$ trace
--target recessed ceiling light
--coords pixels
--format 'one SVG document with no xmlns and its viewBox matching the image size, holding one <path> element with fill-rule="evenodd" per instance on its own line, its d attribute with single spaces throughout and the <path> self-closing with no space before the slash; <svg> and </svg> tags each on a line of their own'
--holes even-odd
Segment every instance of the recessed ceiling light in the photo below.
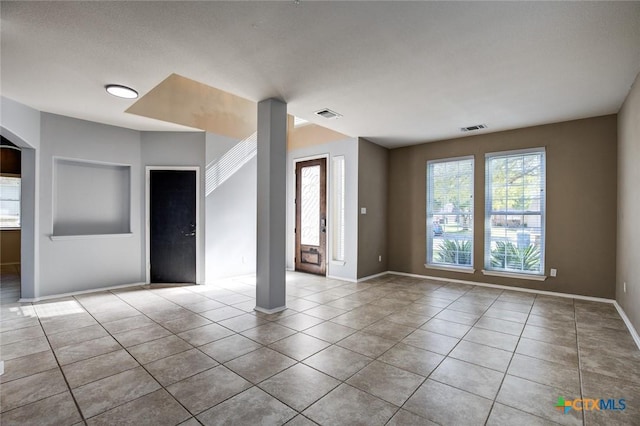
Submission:
<svg viewBox="0 0 640 426">
<path fill-rule="evenodd" d="M 134 99 L 138 97 L 138 92 L 128 87 L 121 85 L 114 84 L 110 84 L 105 86 L 106 91 L 110 94 L 117 97 L 128 99 Z"/>
</svg>

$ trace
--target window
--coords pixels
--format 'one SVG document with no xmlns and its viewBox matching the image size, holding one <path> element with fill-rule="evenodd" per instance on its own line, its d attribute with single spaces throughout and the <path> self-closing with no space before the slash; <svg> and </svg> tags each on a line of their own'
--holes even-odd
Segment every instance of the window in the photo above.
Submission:
<svg viewBox="0 0 640 426">
<path fill-rule="evenodd" d="M 545 227 L 545 149 L 518 151 L 486 154 L 485 258 L 485 270 L 543 275 L 544 271 Z"/>
<path fill-rule="evenodd" d="M 427 162 L 427 266 L 443 267 L 472 268 L 473 264 L 473 217 L 474 161 L 473 157 L 460 158 Z"/>
<path fill-rule="evenodd" d="M 20 229 L 20 205 L 21 179 L 17 177 L 8 177 L 2 176 L 0 179 L 0 228 L 7 229 Z"/>
<path fill-rule="evenodd" d="M 332 226 L 331 230 L 332 246 L 332 260 L 337 261 L 344 261 L 345 245 L 345 211 L 344 207 L 345 201 L 345 160 L 344 156 L 336 156 L 332 158 L 331 173 L 332 173 L 331 186 L 331 192 Z"/>
</svg>

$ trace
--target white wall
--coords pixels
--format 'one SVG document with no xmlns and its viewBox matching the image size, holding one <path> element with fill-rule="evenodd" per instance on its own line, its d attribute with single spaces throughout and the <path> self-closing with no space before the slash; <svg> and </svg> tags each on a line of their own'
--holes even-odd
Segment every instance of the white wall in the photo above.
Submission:
<svg viewBox="0 0 640 426">
<path fill-rule="evenodd" d="M 638 260 L 640 256 L 640 222 L 637 215 L 640 210 L 640 192 L 638 188 L 640 181 L 640 116 L 640 74 L 639 74 L 618 116 L 618 176 L 617 259 L 616 299 L 623 308 L 636 329 L 640 332 L 640 264 Z M 626 282 L 626 293 L 623 289 Z"/>
<path fill-rule="evenodd" d="M 41 128 L 39 192 L 40 206 L 39 218 L 40 268 L 40 283 L 35 295 L 37 297 L 139 282 L 143 282 L 141 242 L 142 231 L 139 219 L 142 213 L 140 132 L 46 113 L 41 113 Z M 131 165 L 131 235 L 127 237 L 87 238 L 51 241 L 50 237 L 53 231 L 53 165 L 54 157 Z"/>
<path fill-rule="evenodd" d="M 227 180 L 206 196 L 206 261 L 207 269 L 206 282 L 210 283 L 218 278 L 255 273 L 256 269 L 257 182 L 257 164 L 255 156 Z M 206 133 L 206 161 L 207 165 L 215 164 L 221 157 L 241 141 L 216 134 Z"/>
<path fill-rule="evenodd" d="M 142 230 L 141 248 L 143 263 L 143 276 L 147 275 L 145 267 L 148 258 L 146 253 L 145 200 L 146 185 L 145 180 L 146 166 L 196 166 L 200 168 L 200 186 L 199 213 L 200 221 L 197 228 L 199 242 L 198 249 L 198 269 L 199 283 L 203 282 L 206 270 L 205 257 L 205 235 L 206 231 L 204 186 L 205 166 L 205 132 L 141 132 L 141 169 L 142 213 L 140 219 L 140 226 Z"/>
<path fill-rule="evenodd" d="M 294 232 L 295 224 L 295 161 L 328 155 L 327 168 L 327 177 L 331 176 L 331 163 L 330 159 L 334 156 L 344 155 L 345 159 L 345 260 L 344 265 L 330 261 L 327 267 L 327 276 L 351 280 L 357 280 L 357 268 L 358 200 L 358 138 L 349 138 L 344 140 L 300 148 L 287 153 L 287 269 L 294 269 L 295 236 Z M 330 259 L 331 247 L 331 228 L 330 223 L 327 229 L 327 254 Z M 327 212 L 331 211 L 330 204 L 331 196 L 330 192 L 331 182 L 327 184 L 328 198 Z M 332 220 L 329 215 L 328 220 Z"/>
</svg>

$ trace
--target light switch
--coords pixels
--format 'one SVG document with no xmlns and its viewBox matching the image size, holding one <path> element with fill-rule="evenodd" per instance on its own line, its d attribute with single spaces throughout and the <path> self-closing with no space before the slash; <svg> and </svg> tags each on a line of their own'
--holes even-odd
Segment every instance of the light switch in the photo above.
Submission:
<svg viewBox="0 0 640 426">
<path fill-rule="evenodd" d="M 367 214 L 367 210 L 366 207 L 361 207 L 361 213 L 362 215 L 366 215 Z"/>
</svg>

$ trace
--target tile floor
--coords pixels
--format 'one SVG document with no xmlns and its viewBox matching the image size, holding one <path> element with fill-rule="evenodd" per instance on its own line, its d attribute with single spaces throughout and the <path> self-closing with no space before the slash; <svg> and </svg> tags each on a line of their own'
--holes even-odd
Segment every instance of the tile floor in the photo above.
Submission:
<svg viewBox="0 0 640 426">
<path fill-rule="evenodd" d="M 101 425 L 140 424 L 162 425 L 277 424 L 302 425 L 524 425 L 573 424 L 605 425 L 640 424 L 640 353 L 613 305 L 390 275 L 358 284 L 293 273 L 288 273 L 288 311 L 269 316 L 253 311 L 255 286 L 251 278 L 224 281 L 212 286 L 159 286 L 129 288 L 31 304 L 17 304 L 15 290 L 8 289 L 16 278 L 3 274 L 0 331 L 1 357 L 5 362 L 5 374 L 0 377 L 1 425 Z M 559 398 L 625 398 L 625 411 L 571 411 L 565 415 L 554 407 Z"/>
</svg>

